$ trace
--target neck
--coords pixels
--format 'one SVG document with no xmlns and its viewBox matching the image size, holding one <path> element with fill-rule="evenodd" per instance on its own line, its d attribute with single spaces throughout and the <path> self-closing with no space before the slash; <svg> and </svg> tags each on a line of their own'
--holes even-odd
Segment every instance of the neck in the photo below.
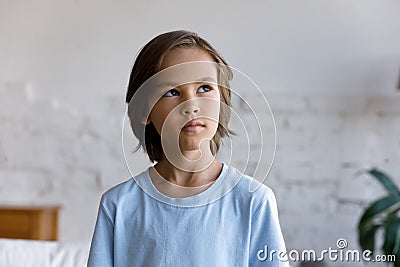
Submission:
<svg viewBox="0 0 400 267">
<path fill-rule="evenodd" d="M 185 166 L 185 167 L 190 167 L 188 171 L 188 168 L 184 169 L 177 167 L 175 163 L 173 165 L 171 162 L 164 158 L 155 165 L 155 169 L 158 173 L 162 177 L 170 182 L 180 186 L 190 187 L 201 186 L 209 183 L 215 181 L 218 177 L 222 169 L 222 164 L 218 160 L 214 159 L 204 168 L 199 168 L 200 166 L 195 166 L 195 163 L 191 164 L 194 166 Z M 200 171 L 189 171 L 195 169 Z"/>
</svg>

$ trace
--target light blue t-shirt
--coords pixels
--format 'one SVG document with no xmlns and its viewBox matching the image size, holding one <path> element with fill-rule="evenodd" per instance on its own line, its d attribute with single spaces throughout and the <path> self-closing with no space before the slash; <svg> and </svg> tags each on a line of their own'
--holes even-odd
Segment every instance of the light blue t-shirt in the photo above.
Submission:
<svg viewBox="0 0 400 267">
<path fill-rule="evenodd" d="M 149 175 L 149 169 L 123 183 L 111 188 L 102 196 L 88 260 L 88 266 L 113 266 L 117 267 L 136 266 L 154 267 L 158 266 L 179 267 L 197 266 L 206 267 L 259 266 L 289 266 L 287 262 L 278 259 L 278 253 L 286 250 L 279 222 L 276 201 L 273 191 L 262 183 L 255 192 L 249 192 L 249 185 L 254 179 L 241 173 L 234 168 L 224 164 L 222 171 L 215 182 L 204 191 L 193 196 L 182 198 L 171 198 L 161 193 L 154 185 Z"/>
</svg>

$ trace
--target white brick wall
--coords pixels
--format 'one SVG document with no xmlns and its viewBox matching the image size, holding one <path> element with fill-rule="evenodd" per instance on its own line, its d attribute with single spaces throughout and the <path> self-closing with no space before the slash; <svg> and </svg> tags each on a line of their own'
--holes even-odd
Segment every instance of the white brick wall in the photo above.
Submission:
<svg viewBox="0 0 400 267">
<path fill-rule="evenodd" d="M 89 239 L 92 233 L 100 194 L 109 187 L 129 177 L 129 173 L 125 166 L 121 149 L 121 125 L 124 103 L 122 96 L 118 106 L 112 97 L 103 98 L 99 97 L 92 103 L 86 103 L 93 111 L 86 107 L 56 99 L 42 97 L 33 101 L 29 99 L 25 83 L 1 83 L 0 88 L 0 203 L 9 205 L 52 204 L 61 206 L 60 223 L 60 239 L 64 240 Z"/>
<path fill-rule="evenodd" d="M 304 97 L 300 98 L 275 96 L 269 98 L 277 124 L 278 141 L 275 161 L 266 183 L 274 189 L 277 197 L 282 228 L 289 249 L 324 249 L 334 244 L 339 237 L 348 239 L 350 248 L 357 248 L 356 226 L 362 210 L 368 203 L 384 193 L 378 184 L 371 178 L 365 175 L 356 178 L 356 172 L 363 168 L 376 166 L 399 178 L 400 174 L 400 139 L 400 111 L 399 98 Z M 20 83 L 8 84 L 2 83 L 0 92 L 0 204 L 57 204 L 62 206 L 60 222 L 60 239 L 91 239 L 100 194 L 109 187 L 125 180 L 130 176 L 124 162 L 121 146 L 121 125 L 124 112 L 123 96 L 106 97 L 98 96 L 94 101 L 98 107 L 85 110 L 73 103 L 65 103 L 58 99 L 30 99 L 26 84 Z M 130 165 L 134 174 L 146 167 L 146 159 L 135 154 Z M 259 146 L 257 138 L 252 138 L 252 131 L 249 131 L 252 148 Z M 243 159 L 234 156 L 233 165 L 243 166 Z M 251 157 L 249 172 L 255 168 L 255 162 Z M 238 146 L 247 149 L 244 142 Z M 242 140 L 240 136 L 234 140 Z"/>
<path fill-rule="evenodd" d="M 289 249 L 307 249 L 314 248 L 320 251 L 329 247 L 336 248 L 335 242 L 339 238 L 346 238 L 350 249 L 358 248 L 356 231 L 358 221 L 366 205 L 385 193 L 378 183 L 368 175 L 356 176 L 358 170 L 375 166 L 391 174 L 400 186 L 400 120 L 400 97 L 389 98 L 381 97 L 371 98 L 349 97 L 306 97 L 287 100 L 281 97 L 276 98 L 272 97 L 270 101 L 277 122 L 278 140 L 277 156 L 270 176 L 266 182 L 275 190 L 277 196 L 282 227 Z M 351 266 L 358 266 L 354 262 Z"/>
</svg>

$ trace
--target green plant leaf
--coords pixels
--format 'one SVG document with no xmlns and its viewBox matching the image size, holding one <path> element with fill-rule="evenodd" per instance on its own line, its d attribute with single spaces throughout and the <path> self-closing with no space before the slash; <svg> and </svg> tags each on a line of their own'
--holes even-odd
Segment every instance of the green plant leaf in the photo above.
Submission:
<svg viewBox="0 0 400 267">
<path fill-rule="evenodd" d="M 383 246 L 383 250 L 386 255 L 393 254 L 395 255 L 400 253 L 400 219 L 397 215 L 393 214 L 389 215 L 385 224 L 385 237 Z"/>
<path fill-rule="evenodd" d="M 398 259 L 400 255 L 396 255 L 396 259 L 394 263 L 394 267 L 400 267 L 400 259 Z"/>
<path fill-rule="evenodd" d="M 399 189 L 389 176 L 384 173 L 381 171 L 375 168 L 368 170 L 367 172 L 377 179 L 390 194 L 400 194 L 400 190 Z"/>
<path fill-rule="evenodd" d="M 373 220 L 379 216 L 383 215 L 386 213 L 393 213 L 399 210 L 400 208 L 400 194 L 395 194 L 397 195 L 389 195 L 381 198 L 374 202 L 366 209 L 359 222 L 359 228 L 365 227 L 369 224 L 371 224 Z"/>
<path fill-rule="evenodd" d="M 359 241 L 360 245 L 364 250 L 368 249 L 374 252 L 374 240 L 376 231 L 381 225 L 377 224 L 375 220 L 390 213 L 393 213 L 400 209 L 400 195 L 389 195 L 379 199 L 370 205 L 365 211 L 361 218 L 358 226 L 359 236 Z"/>
<path fill-rule="evenodd" d="M 370 225 L 370 227 L 361 229 L 360 227 L 359 230 L 359 243 L 363 251 L 364 250 L 369 250 L 373 252 L 374 252 L 375 246 L 375 236 L 377 229 L 378 229 L 383 225 L 375 224 L 374 225 Z"/>
</svg>

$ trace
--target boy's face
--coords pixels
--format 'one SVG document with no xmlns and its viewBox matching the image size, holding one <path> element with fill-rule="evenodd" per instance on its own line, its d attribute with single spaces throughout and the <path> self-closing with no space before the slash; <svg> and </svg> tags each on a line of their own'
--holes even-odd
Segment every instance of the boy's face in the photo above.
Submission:
<svg viewBox="0 0 400 267">
<path fill-rule="evenodd" d="M 161 70 L 166 70 L 165 75 L 160 75 L 161 82 L 169 81 L 176 81 L 176 86 L 172 85 L 162 92 L 160 97 L 151 110 L 147 123 L 152 122 L 158 132 L 162 136 L 164 150 L 169 148 L 174 151 L 178 144 L 181 152 L 193 150 L 199 150 L 203 145 L 209 147 L 209 142 L 217 132 L 220 107 L 220 94 L 217 82 L 217 70 L 210 55 L 206 52 L 198 48 L 175 48 L 166 54 L 161 65 Z"/>
</svg>

